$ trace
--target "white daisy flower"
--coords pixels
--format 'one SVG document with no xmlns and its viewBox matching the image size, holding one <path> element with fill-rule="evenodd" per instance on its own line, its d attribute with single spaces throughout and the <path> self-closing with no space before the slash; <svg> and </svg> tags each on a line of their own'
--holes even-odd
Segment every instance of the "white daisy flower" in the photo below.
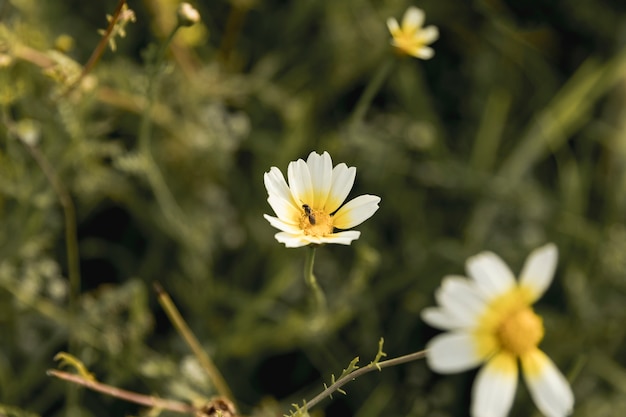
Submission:
<svg viewBox="0 0 626 417">
<path fill-rule="evenodd" d="M 355 198 L 340 208 L 354 184 L 357 169 L 342 163 L 333 168 L 331 156 L 326 151 L 321 155 L 311 151 L 306 162 L 301 159 L 289 163 L 287 173 L 289 185 L 285 180 L 281 171 L 274 166 L 264 174 L 264 183 L 269 195 L 268 202 L 278 217 L 264 215 L 270 224 L 281 231 L 275 235 L 276 239 L 287 247 L 298 247 L 313 244 L 332 243 L 348 245 L 361 236 L 359 231 L 336 231 L 336 229 L 349 229 L 358 225 L 373 215 L 379 207 L 380 197 L 371 195 L 363 195 Z"/>
<path fill-rule="evenodd" d="M 438 28 L 432 25 L 424 28 L 422 28 L 425 17 L 424 11 L 416 7 L 409 7 L 404 14 L 401 26 L 395 18 L 388 18 L 387 25 L 392 37 L 391 43 L 400 53 L 423 59 L 431 59 L 434 55 L 434 50 L 428 45 L 436 41 L 439 36 Z"/>
<path fill-rule="evenodd" d="M 552 361 L 537 347 L 545 334 L 542 319 L 533 310 L 531 305 L 542 296 L 552 280 L 558 257 L 557 247 L 553 244 L 548 244 L 531 252 L 525 263 L 518 282 L 505 263 L 494 253 L 484 252 L 470 258 L 465 262 L 469 278 L 458 276 L 446 276 L 434 296 L 439 306 L 423 309 L 421 317 L 432 326 L 449 331 L 433 338 L 427 345 L 427 363 L 434 371 L 442 373 L 457 373 L 485 364 L 478 374 L 473 387 L 471 413 L 472 417 L 502 417 L 507 415 L 513 403 L 518 380 L 518 360 L 531 396 L 541 412 L 547 417 L 562 417 L 572 413 L 574 398 L 570 385 Z"/>
</svg>

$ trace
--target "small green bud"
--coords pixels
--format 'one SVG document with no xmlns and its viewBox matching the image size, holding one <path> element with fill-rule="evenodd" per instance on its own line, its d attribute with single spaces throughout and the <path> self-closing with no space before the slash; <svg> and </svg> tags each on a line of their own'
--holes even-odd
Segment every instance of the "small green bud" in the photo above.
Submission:
<svg viewBox="0 0 626 417">
<path fill-rule="evenodd" d="M 63 34 L 58 36 L 55 40 L 54 44 L 55 48 L 56 49 L 61 52 L 66 53 L 73 49 L 75 43 L 73 38 L 67 34 Z"/>
</svg>

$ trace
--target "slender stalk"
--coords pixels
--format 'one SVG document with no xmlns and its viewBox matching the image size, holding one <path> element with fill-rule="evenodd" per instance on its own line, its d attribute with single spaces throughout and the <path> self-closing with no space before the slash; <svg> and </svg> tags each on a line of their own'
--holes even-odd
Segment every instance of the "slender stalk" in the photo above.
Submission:
<svg viewBox="0 0 626 417">
<path fill-rule="evenodd" d="M 242 27 L 249 8 L 241 5 L 236 2 L 231 2 L 232 6 L 226 21 L 225 29 L 220 46 L 220 55 L 222 60 L 226 63 L 236 43 L 236 41 L 241 32 Z"/>
<path fill-rule="evenodd" d="M 234 402 L 234 397 L 225 380 L 216 366 L 211 359 L 202 348 L 199 342 L 180 314 L 180 313 L 169 296 L 157 282 L 153 285 L 158 296 L 158 300 L 171 322 L 184 339 L 193 352 L 203 368 L 207 373 L 213 384 L 220 395 Z"/>
<path fill-rule="evenodd" d="M 70 315 L 74 316 L 77 311 L 81 285 L 79 254 L 77 236 L 76 213 L 74 204 L 68 191 L 45 156 L 36 145 L 20 140 L 42 171 L 58 198 L 64 214 L 65 232 L 67 263 L 70 288 L 69 289 L 69 305 Z M 12 134 L 19 138 L 14 122 L 11 120 L 5 108 L 2 113 L 4 123 Z M 70 325 L 70 328 L 75 327 Z"/>
<path fill-rule="evenodd" d="M 387 59 L 382 62 L 374 76 L 370 80 L 364 91 L 360 97 L 353 111 L 350 122 L 351 126 L 354 127 L 364 119 L 366 113 L 370 106 L 372 101 L 384 83 L 394 66 L 395 60 L 391 59 Z"/>
<path fill-rule="evenodd" d="M 32 145 L 23 142 L 31 155 L 35 160 L 51 185 L 55 191 L 58 197 L 63 210 L 65 223 L 65 234 L 67 259 L 70 290 L 69 295 L 70 313 L 73 317 L 76 314 L 80 292 L 81 282 L 79 260 L 79 252 L 77 238 L 77 232 L 75 206 L 68 192 L 45 157 L 38 148 Z"/>
<path fill-rule="evenodd" d="M 179 413 L 192 414 L 197 411 L 193 406 L 177 401 L 158 398 L 153 396 L 149 396 L 125 390 L 82 377 L 82 376 L 68 373 L 56 370 L 47 370 L 46 375 L 72 382 L 98 392 L 114 397 L 138 404 L 144 405 L 150 407 Z"/>
<path fill-rule="evenodd" d="M 76 355 L 78 351 L 78 341 L 75 332 L 79 311 L 79 300 L 81 288 L 81 284 L 79 252 L 77 238 L 76 214 L 73 202 L 69 194 L 43 155 L 38 148 L 27 146 L 57 193 L 63 209 L 65 224 L 65 235 L 69 282 L 69 302 L 68 351 Z M 67 394 L 67 409 L 73 409 L 78 404 L 79 399 L 77 390 L 69 388 Z"/>
<path fill-rule="evenodd" d="M 333 384 L 309 401 L 304 404 L 307 411 L 314 406 L 349 382 L 365 374 L 376 370 L 381 371 L 382 369 L 406 363 L 424 358 L 426 354 L 427 350 L 422 350 L 414 353 L 380 362 L 370 364 L 366 367 L 360 368 L 342 377 Z"/>
<path fill-rule="evenodd" d="M 157 87 L 160 70 L 160 66 L 164 59 L 168 47 L 181 26 L 178 23 L 172 30 L 152 59 L 152 62 L 147 63 L 148 72 L 147 101 L 144 111 L 140 127 L 139 138 L 139 144 L 142 151 L 150 153 L 151 127 L 152 129 L 151 116 L 152 108 L 156 98 Z"/>
<path fill-rule="evenodd" d="M 65 96 L 75 88 L 81 81 L 95 66 L 103 54 L 105 50 L 110 38 L 113 34 L 113 30 L 118 21 L 125 3 L 126 5 L 126 0 L 119 0 L 108 26 L 104 34 L 85 65 L 80 75 L 66 90 L 63 95 Z"/>
<path fill-rule="evenodd" d="M 306 260 L 305 258 L 304 273 L 306 284 L 312 289 L 315 300 L 316 308 L 318 312 L 323 312 L 326 308 L 326 299 L 324 294 L 322 290 L 319 286 L 313 271 L 314 262 L 315 258 L 316 246 L 311 245 L 308 250 Z"/>
<path fill-rule="evenodd" d="M 167 49 L 178 30 L 181 26 L 178 23 L 172 30 L 155 55 L 152 61 L 147 63 L 148 75 L 148 83 L 146 96 L 146 103 L 143 111 L 139 134 L 139 149 L 147 165 L 147 177 L 151 187 L 164 214 L 168 220 L 180 219 L 184 217 L 163 176 L 152 154 L 150 142 L 152 133 L 152 110 L 155 103 L 159 76 L 161 72 L 160 67 L 164 59 Z"/>
<path fill-rule="evenodd" d="M 68 351 L 74 354 L 77 350 L 77 342 L 74 329 L 79 328 L 76 323 L 78 318 L 79 300 L 81 289 L 80 261 L 77 234 L 76 215 L 75 207 L 68 191 L 47 159 L 37 146 L 24 140 L 20 140 L 40 168 L 49 183 L 58 197 L 64 216 L 66 253 L 69 282 L 69 312 L 67 321 L 68 331 Z M 2 114 L 3 121 L 11 133 L 19 138 L 15 125 L 4 107 Z M 69 389 L 67 395 L 67 408 L 70 409 L 78 402 L 77 391 Z"/>
</svg>

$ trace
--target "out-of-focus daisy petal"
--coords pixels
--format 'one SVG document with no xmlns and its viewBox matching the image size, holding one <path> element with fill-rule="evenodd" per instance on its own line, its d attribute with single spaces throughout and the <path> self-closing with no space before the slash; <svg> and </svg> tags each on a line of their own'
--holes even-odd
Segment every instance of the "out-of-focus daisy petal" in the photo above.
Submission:
<svg viewBox="0 0 626 417">
<path fill-rule="evenodd" d="M 444 276 L 440 288 L 444 291 L 449 292 L 453 292 L 459 294 L 469 294 L 473 297 L 477 297 L 482 300 L 483 300 L 481 292 L 477 288 L 474 282 L 466 277 L 461 275 L 455 275 L 453 274 Z"/>
<path fill-rule="evenodd" d="M 443 279 L 441 287 L 436 292 L 436 299 L 442 308 L 446 309 L 450 314 L 465 322 L 469 326 L 475 324 L 478 316 L 486 311 L 486 305 L 481 295 L 475 288 L 472 282 L 463 277 L 455 276 L 448 276 Z"/>
<path fill-rule="evenodd" d="M 420 37 L 424 44 L 429 44 L 435 42 L 439 37 L 439 31 L 437 27 L 432 25 L 423 29 L 420 33 Z"/>
<path fill-rule="evenodd" d="M 545 291 L 552 281 L 556 268 L 558 257 L 558 250 L 555 244 L 547 244 L 531 252 L 522 269 L 520 276 L 520 285 L 528 289 L 534 298 L 529 301 L 534 302 L 543 295 Z"/>
<path fill-rule="evenodd" d="M 288 176 L 289 184 L 294 200 L 299 204 L 308 204 L 312 206 L 314 205 L 314 198 L 313 187 L 310 172 L 308 166 L 304 160 L 300 159 L 292 162 L 288 165 Z"/>
<path fill-rule="evenodd" d="M 346 164 L 342 163 L 334 167 L 332 174 L 332 185 L 325 206 L 325 210 L 329 213 L 335 212 L 345 200 L 354 184 L 356 173 L 356 168 L 352 167 L 348 168 Z"/>
<path fill-rule="evenodd" d="M 467 320 L 451 315 L 448 311 L 441 308 L 433 307 L 427 307 L 421 311 L 421 316 L 422 320 L 431 326 L 443 330 L 454 330 L 467 327 L 468 323 Z"/>
<path fill-rule="evenodd" d="M 307 164 L 309 168 L 313 189 L 314 201 L 309 203 L 314 205 L 315 208 L 322 208 L 324 207 L 331 188 L 332 180 L 332 173 L 333 169 L 332 164 L 332 160 L 327 151 L 320 155 L 312 151 L 307 159 Z"/>
<path fill-rule="evenodd" d="M 486 365 L 480 369 L 475 381 L 472 392 L 472 400 L 471 413 L 472 417 L 504 417 L 508 414 L 513 402 L 516 390 L 518 378 L 518 368 L 515 357 L 505 353 L 501 353 L 490 359 Z"/>
<path fill-rule="evenodd" d="M 427 60 L 432 58 L 434 55 L 434 49 L 424 46 L 425 47 L 421 47 L 414 49 L 411 55 L 421 59 Z"/>
<path fill-rule="evenodd" d="M 532 398 L 539 409 L 546 417 L 563 417 L 571 414 L 574 406 L 574 396 L 569 383 L 551 360 L 540 349 L 536 349 L 520 357 L 524 380 L 525 380 Z"/>
<path fill-rule="evenodd" d="M 406 32 L 414 32 L 418 29 L 422 27 L 425 17 L 423 10 L 412 6 L 407 9 L 403 17 L 402 22 L 402 30 Z"/>
<path fill-rule="evenodd" d="M 469 258 L 466 263 L 466 267 L 468 274 L 476 283 L 477 287 L 482 294 L 488 299 L 496 297 L 506 292 L 516 285 L 516 282 L 513 274 L 509 268 L 502 260 L 499 256 L 491 252 L 483 252 Z"/>
<path fill-rule="evenodd" d="M 427 352 L 426 360 L 430 368 L 439 373 L 455 373 L 471 369 L 479 365 L 485 359 L 478 355 L 474 347 L 474 340 L 472 335 L 468 333 L 459 331 L 446 333 L 435 336 L 426 346 Z"/>
<path fill-rule="evenodd" d="M 359 239 L 361 232 L 357 231 L 343 231 L 341 232 L 337 232 L 325 237 L 320 238 L 321 243 L 331 243 L 349 245 L 354 240 Z"/>
<path fill-rule="evenodd" d="M 394 18 L 388 18 L 387 21 L 387 25 L 389 30 L 392 35 L 393 36 L 397 36 L 401 29 L 396 19 Z"/>
<path fill-rule="evenodd" d="M 339 209 L 333 218 L 333 225 L 339 229 L 348 229 L 356 226 L 372 216 L 379 208 L 380 197 L 371 195 L 362 195 L 350 201 Z"/>
</svg>

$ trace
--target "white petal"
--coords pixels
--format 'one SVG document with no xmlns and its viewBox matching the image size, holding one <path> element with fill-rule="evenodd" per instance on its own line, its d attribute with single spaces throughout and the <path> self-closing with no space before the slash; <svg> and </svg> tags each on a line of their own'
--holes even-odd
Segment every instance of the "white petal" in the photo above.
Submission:
<svg viewBox="0 0 626 417">
<path fill-rule="evenodd" d="M 289 186 L 293 197 L 296 203 L 300 206 L 303 204 L 307 204 L 314 207 L 314 200 L 313 187 L 310 172 L 308 166 L 304 160 L 298 159 L 299 160 L 290 162 L 288 166 L 288 174 Z"/>
<path fill-rule="evenodd" d="M 421 40 L 424 44 L 428 44 L 432 43 L 438 39 L 439 37 L 439 31 L 437 27 L 432 25 L 427 27 L 420 31 L 419 36 Z"/>
<path fill-rule="evenodd" d="M 407 9 L 403 17 L 402 24 L 402 30 L 406 32 L 407 31 L 413 31 L 416 29 L 421 27 L 424 21 L 425 17 L 423 10 L 412 6 Z"/>
<path fill-rule="evenodd" d="M 350 201 L 339 209 L 333 217 L 333 226 L 339 229 L 348 229 L 356 226 L 372 216 L 379 208 L 380 197 L 371 195 L 362 195 Z"/>
<path fill-rule="evenodd" d="M 398 23 L 396 19 L 394 18 L 388 18 L 387 21 L 387 25 L 389 30 L 393 37 L 396 33 L 400 31 L 400 28 Z"/>
<path fill-rule="evenodd" d="M 357 240 L 360 236 L 360 231 L 344 231 L 342 232 L 334 233 L 328 236 L 322 237 L 320 239 L 320 243 L 332 243 L 337 244 L 350 245 L 352 241 Z"/>
<path fill-rule="evenodd" d="M 289 202 L 276 195 L 270 195 L 267 200 L 270 205 L 278 217 L 285 222 L 290 224 L 297 225 L 302 211 L 296 208 Z"/>
<path fill-rule="evenodd" d="M 434 55 L 434 49 L 431 48 L 426 46 L 423 46 L 416 50 L 412 51 L 412 55 L 418 58 L 426 60 L 431 59 Z"/>
<path fill-rule="evenodd" d="M 284 243 L 287 248 L 294 248 L 298 247 L 305 246 L 311 243 L 309 240 L 304 238 L 304 235 L 295 235 L 290 233 L 284 232 L 280 232 L 275 235 L 276 240 L 281 243 Z"/>
<path fill-rule="evenodd" d="M 466 326 L 476 326 L 478 317 L 485 312 L 487 305 L 472 281 L 470 281 L 464 277 L 456 276 L 447 276 L 443 279 L 441 287 L 436 292 L 435 297 L 440 306 L 448 312 L 452 316 L 456 317 L 459 322 L 465 323 Z"/>
<path fill-rule="evenodd" d="M 264 218 L 274 227 L 282 231 L 294 234 L 303 233 L 300 229 L 292 224 L 287 223 L 280 219 L 275 217 L 264 214 Z"/>
<path fill-rule="evenodd" d="M 466 263 L 466 268 L 469 276 L 475 280 L 477 287 L 482 294 L 488 299 L 498 296 L 509 290 L 516 285 L 515 279 L 511 271 L 501 258 L 491 252 L 483 252 L 469 258 Z"/>
<path fill-rule="evenodd" d="M 471 334 L 464 332 L 449 332 L 435 336 L 426 346 L 427 352 L 426 358 L 429 367 L 435 371 L 441 373 L 454 373 L 464 371 L 476 367 L 485 359 L 479 356 L 474 346 L 474 340 Z"/>
<path fill-rule="evenodd" d="M 501 353 L 492 358 L 488 362 L 479 372 L 474 383 L 472 391 L 472 398 L 471 413 L 472 417 L 505 417 L 508 413 L 512 405 L 514 399 L 517 386 L 518 376 L 518 367 L 515 358 L 508 354 Z"/>
<path fill-rule="evenodd" d="M 422 320 L 431 326 L 437 328 L 444 330 L 455 330 L 465 328 L 467 327 L 467 321 L 454 316 L 444 309 L 436 307 L 426 307 L 421 312 L 421 316 Z"/>
<path fill-rule="evenodd" d="M 332 160 L 327 151 L 320 155 L 312 151 L 307 159 L 307 164 L 310 172 L 314 195 L 313 202 L 309 203 L 314 207 L 319 209 L 324 207 L 331 188 L 332 180 Z"/>
<path fill-rule="evenodd" d="M 571 414 L 574 403 L 574 396 L 567 380 L 550 359 L 541 350 L 537 349 L 521 357 L 523 375 L 532 398 L 539 409 L 546 417 L 563 417 Z"/>
<path fill-rule="evenodd" d="M 356 175 L 356 168 L 352 167 L 348 168 L 346 164 L 342 163 L 333 168 L 331 192 L 329 193 L 324 210 L 328 213 L 332 213 L 338 209 L 345 200 L 353 186 Z"/>
<path fill-rule="evenodd" d="M 520 284 L 529 289 L 534 297 L 531 301 L 532 303 L 542 296 L 545 291 L 552 281 L 556 267 L 558 258 L 558 250 L 556 245 L 550 243 L 534 250 L 527 259 L 522 269 L 520 277 Z"/>
<path fill-rule="evenodd" d="M 267 190 L 269 196 L 275 196 L 280 198 L 288 202 L 293 205 L 294 204 L 291 191 L 288 186 L 281 171 L 277 167 L 272 167 L 269 172 L 264 174 L 264 183 Z"/>
</svg>

